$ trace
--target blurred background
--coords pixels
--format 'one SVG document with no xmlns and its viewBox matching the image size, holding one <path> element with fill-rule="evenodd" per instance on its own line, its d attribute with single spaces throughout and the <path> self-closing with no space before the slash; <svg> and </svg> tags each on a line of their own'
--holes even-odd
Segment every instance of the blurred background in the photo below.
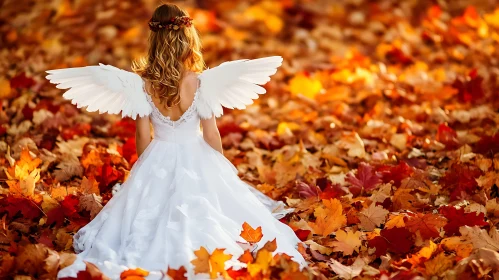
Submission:
<svg viewBox="0 0 499 280">
<path fill-rule="evenodd" d="M 497 168 L 499 108 L 498 88 L 499 7 L 497 1 L 477 0 L 378 0 L 197 0 L 193 1 L 172 1 L 188 11 L 201 35 L 206 65 L 213 67 L 227 60 L 279 55 L 284 58 L 283 65 L 266 86 L 268 92 L 245 111 L 227 110 L 218 121 L 226 157 L 236 165 L 243 179 L 253 184 L 268 196 L 302 208 L 291 224 L 303 240 L 311 237 L 307 222 L 315 206 L 303 202 L 329 189 L 328 198 L 365 195 L 354 189 L 346 174 L 367 162 L 383 172 L 383 184 L 392 181 L 399 188 L 403 179 L 419 172 L 418 179 L 436 182 L 454 169 L 459 171 L 458 179 L 446 179 L 429 191 L 414 188 L 402 194 L 388 193 L 383 206 L 390 211 L 424 211 L 461 200 L 475 201 L 485 210 L 486 198 L 498 197 L 496 178 L 481 182 L 479 188 L 473 177 L 489 174 L 487 178 L 495 178 Z M 71 251 L 71 234 L 95 216 L 112 195 L 111 188 L 125 180 L 132 165 L 136 161 L 134 121 L 116 116 L 89 113 L 72 105 L 61 97 L 63 92 L 45 80 L 45 70 L 105 63 L 130 71 L 131 61 L 146 53 L 149 30 L 147 23 L 154 9 L 165 1 L 89 0 L 0 0 L 0 181 L 1 189 L 0 211 L 10 230 L 0 240 L 2 254 L 16 251 L 12 244 L 42 243 L 57 251 Z M 360 206 L 359 198 L 349 209 L 356 213 Z M 312 261 L 323 260 L 324 256 L 314 251 Z M 349 225 L 358 223 L 354 214 L 349 214 Z M 329 272 L 323 263 L 318 265 L 327 276 Z M 456 182 L 471 182 L 465 186 Z"/>
</svg>

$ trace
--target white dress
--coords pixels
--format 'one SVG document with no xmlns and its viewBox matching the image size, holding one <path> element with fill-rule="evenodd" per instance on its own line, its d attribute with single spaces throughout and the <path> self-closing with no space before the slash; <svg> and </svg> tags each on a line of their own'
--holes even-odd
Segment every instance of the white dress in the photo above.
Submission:
<svg viewBox="0 0 499 280">
<path fill-rule="evenodd" d="M 149 271 L 148 279 L 161 279 L 160 270 L 165 271 L 169 268 L 177 269 L 181 266 L 186 267 L 188 279 L 209 279 L 208 274 L 194 274 L 191 260 L 195 259 L 194 251 L 203 246 L 211 253 L 215 248 L 225 248 L 225 254 L 232 254 L 233 258 L 226 263 L 226 268 L 243 266 L 236 260 L 244 251 L 237 242 L 246 242 L 240 236 L 242 225 L 245 221 L 254 228 L 261 226 L 264 238 L 258 243 L 257 251 L 267 242 L 276 238 L 277 248 L 274 253 L 286 253 L 303 268 L 307 263 L 297 250 L 297 246 L 300 241 L 291 228 L 278 220 L 279 216 L 288 212 L 283 203 L 272 200 L 239 178 L 235 166 L 220 153 L 211 147 L 203 138 L 200 128 L 199 104 L 201 96 L 200 88 L 196 91 L 193 103 L 176 122 L 161 114 L 141 85 L 142 92 L 152 109 L 149 115 L 154 128 L 154 138 L 133 166 L 127 179 L 95 218 L 74 235 L 73 244 L 77 257 L 73 264 L 59 271 L 58 277 L 76 277 L 77 272 L 85 269 L 84 260 L 95 264 L 104 274 L 112 279 L 119 279 L 122 270 L 139 267 Z"/>
</svg>

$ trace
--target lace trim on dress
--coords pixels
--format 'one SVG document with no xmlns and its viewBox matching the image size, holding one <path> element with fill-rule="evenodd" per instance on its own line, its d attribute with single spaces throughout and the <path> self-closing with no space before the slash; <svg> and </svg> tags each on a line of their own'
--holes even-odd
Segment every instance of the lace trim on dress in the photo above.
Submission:
<svg viewBox="0 0 499 280">
<path fill-rule="evenodd" d="M 193 100 L 191 104 L 178 120 L 171 120 L 170 116 L 164 116 L 159 110 L 154 103 L 151 97 L 147 92 L 145 88 L 145 82 L 143 79 L 143 83 L 142 87 L 147 100 L 153 108 L 152 113 L 153 117 L 157 118 L 163 123 L 167 124 L 170 126 L 177 126 L 182 123 L 189 119 L 197 113 L 195 104 L 198 98 L 199 87 L 200 89 L 199 83 L 194 95 Z M 197 78 L 199 82 L 200 81 L 198 76 Z"/>
</svg>

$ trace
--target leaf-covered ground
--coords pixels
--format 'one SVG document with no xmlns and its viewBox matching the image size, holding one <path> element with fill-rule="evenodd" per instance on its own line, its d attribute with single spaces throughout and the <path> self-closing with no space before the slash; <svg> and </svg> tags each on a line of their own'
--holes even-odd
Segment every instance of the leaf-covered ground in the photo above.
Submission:
<svg viewBox="0 0 499 280">
<path fill-rule="evenodd" d="M 251 253 L 250 248 L 240 259 L 249 265 L 243 270 L 224 270 L 223 264 L 228 257 L 221 248 L 209 253 L 204 247 L 196 251 L 196 271 L 238 279 L 499 279 L 499 130 L 499 49 L 499 12 L 494 1 L 390 1 L 344 0 L 202 1 L 184 2 L 202 36 L 205 60 L 210 68 L 226 60 L 282 55 L 284 64 L 266 86 L 268 93 L 245 111 L 228 111 L 218 120 L 226 155 L 239 169 L 241 177 L 269 196 L 286 202 L 296 211 L 282 219 L 305 242 L 299 249 L 311 265 L 302 271 L 284 255 L 271 256 L 276 244 L 271 242 Z M 133 121 L 115 116 L 88 113 L 61 99 L 62 92 L 44 80 L 45 70 L 105 63 L 129 70 L 131 60 L 145 53 L 148 29 L 146 25 L 156 1 L 105 1 L 89 0 L 17 1 L 7 0 L 0 3 L 0 186 L 0 279 L 54 279 L 58 270 L 73 261 L 72 235 L 91 220 L 111 197 L 113 186 L 124 181 L 136 159 Z M 242 234 L 250 243 L 261 239 L 260 230 L 241 225 Z M 80 279 L 103 279 L 95 267 L 88 263 L 87 270 L 79 274 Z M 148 272 L 138 269 L 124 272 L 121 279 L 142 279 Z M 183 270 L 164 269 L 174 279 L 183 279 Z"/>
</svg>

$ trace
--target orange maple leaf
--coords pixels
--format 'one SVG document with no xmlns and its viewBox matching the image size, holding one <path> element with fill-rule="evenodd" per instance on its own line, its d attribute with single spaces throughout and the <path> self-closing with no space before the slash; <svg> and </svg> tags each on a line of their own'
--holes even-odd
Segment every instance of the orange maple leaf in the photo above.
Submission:
<svg viewBox="0 0 499 280">
<path fill-rule="evenodd" d="M 185 276 L 186 270 L 184 266 L 181 266 L 177 269 L 173 269 L 169 267 L 168 266 L 167 275 L 169 276 L 174 280 L 185 280 L 188 278 L 186 277 Z"/>
<path fill-rule="evenodd" d="M 244 222 L 242 226 L 243 228 L 242 233 L 241 231 L 240 236 L 250 243 L 255 243 L 259 242 L 262 238 L 263 237 L 262 230 L 261 226 L 260 226 L 255 229 L 250 226 L 247 222 Z"/>
<path fill-rule="evenodd" d="M 145 279 L 144 276 L 148 276 L 149 274 L 149 272 L 139 267 L 134 269 L 129 269 L 125 271 L 123 271 L 120 275 L 120 279 L 123 280 L 132 280 Z"/>
<path fill-rule="evenodd" d="M 231 254 L 225 254 L 224 251 L 226 249 L 215 249 L 211 255 L 209 253 L 205 248 L 201 246 L 200 249 L 195 251 L 194 254 L 198 257 L 190 262 L 194 265 L 195 274 L 202 273 L 209 273 L 211 279 L 215 279 L 218 275 L 219 272 L 223 275 L 227 273 L 225 270 L 225 262 L 233 257 Z"/>
<path fill-rule="evenodd" d="M 324 205 L 325 206 L 319 206 L 315 208 L 314 215 L 316 218 L 315 222 L 308 222 L 309 226 L 314 230 L 314 233 L 326 236 L 346 225 L 346 217 L 343 213 L 343 208 L 340 201 L 336 199 L 332 199 L 328 200 L 322 200 Z"/>
</svg>

